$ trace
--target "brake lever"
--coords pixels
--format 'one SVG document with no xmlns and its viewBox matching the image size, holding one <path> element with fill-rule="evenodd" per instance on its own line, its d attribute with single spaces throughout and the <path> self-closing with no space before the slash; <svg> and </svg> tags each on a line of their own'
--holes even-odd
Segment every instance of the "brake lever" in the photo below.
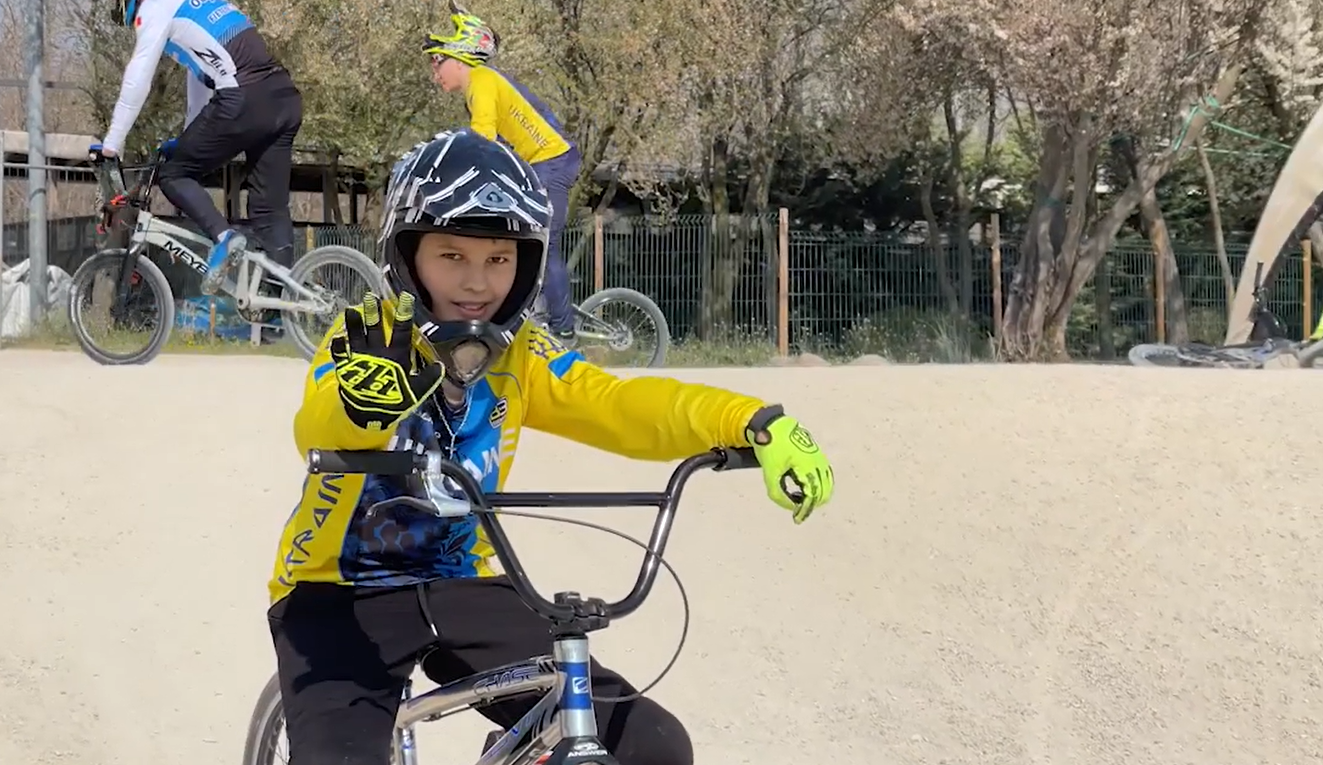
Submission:
<svg viewBox="0 0 1323 765">
<path fill-rule="evenodd" d="M 475 509 L 470 502 L 451 498 L 445 503 L 404 496 L 379 501 L 368 507 L 365 513 L 365 518 L 372 518 L 378 513 L 398 506 L 407 507 L 441 518 L 448 518 L 461 517 L 472 514 Z"/>
</svg>

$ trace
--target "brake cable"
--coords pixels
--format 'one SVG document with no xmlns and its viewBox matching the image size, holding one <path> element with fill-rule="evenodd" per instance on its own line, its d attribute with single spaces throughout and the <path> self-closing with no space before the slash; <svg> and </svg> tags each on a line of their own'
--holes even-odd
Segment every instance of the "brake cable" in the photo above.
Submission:
<svg viewBox="0 0 1323 765">
<path fill-rule="evenodd" d="M 677 572 L 661 555 L 656 555 L 657 559 L 675 582 L 682 602 L 683 612 L 682 630 L 676 649 L 658 676 L 651 682 L 633 694 L 617 697 L 591 697 L 594 702 L 603 703 L 620 703 L 638 700 L 657 685 L 673 668 L 681 654 L 687 638 L 691 612 L 686 590 Z M 592 522 L 531 512 L 496 509 L 482 509 L 475 512 L 480 512 L 558 522 L 604 532 L 630 542 L 648 552 L 648 545 L 629 535 L 614 529 Z"/>
</svg>

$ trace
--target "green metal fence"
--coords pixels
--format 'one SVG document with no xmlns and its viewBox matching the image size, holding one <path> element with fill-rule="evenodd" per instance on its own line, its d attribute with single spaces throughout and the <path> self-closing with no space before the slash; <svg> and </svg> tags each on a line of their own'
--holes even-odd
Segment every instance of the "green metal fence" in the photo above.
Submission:
<svg viewBox="0 0 1323 765">
<path fill-rule="evenodd" d="M 994 247 L 984 243 L 930 247 L 928 243 L 875 234 L 782 229 L 776 216 L 734 216 L 724 221 L 705 216 L 592 218 L 572 222 L 563 236 L 563 250 L 571 264 L 575 299 L 582 300 L 599 288 L 628 287 L 650 296 L 665 313 L 682 358 L 685 348 L 743 345 L 762 355 L 775 354 L 782 326 L 790 349 L 842 356 L 876 353 L 907 360 L 967 360 L 989 353 L 994 326 Z M 1155 258 L 1145 242 L 1117 244 L 1082 291 L 1069 316 L 1067 348 L 1077 358 L 1120 358 L 1133 343 L 1156 341 Z M 1168 337 L 1218 343 L 1225 332 L 1227 301 L 1222 265 L 1211 247 L 1176 245 L 1181 300 L 1168 300 Z M 1297 338 L 1303 335 L 1314 304 L 1323 304 L 1316 279 L 1306 297 L 1301 253 L 1298 248 L 1284 257 L 1270 286 L 1269 305 Z M 376 231 L 366 227 L 310 227 L 300 232 L 298 250 L 329 244 L 348 245 L 376 257 Z M 71 270 L 95 248 L 90 237 L 79 237 L 78 247 L 63 233 L 88 230 L 91 219 L 52 221 L 62 248 L 53 263 Z M 1016 241 L 999 245 L 1004 302 L 1018 260 Z M 1237 279 L 1246 253 L 1242 246 L 1228 252 L 1233 279 Z M 17 223 L 4 231 L 15 243 L 24 241 Z M 6 261 L 22 254 L 19 247 L 6 252 Z"/>
<path fill-rule="evenodd" d="M 905 358 L 971 357 L 986 352 L 993 329 L 993 246 L 973 243 L 964 249 L 952 244 L 933 249 L 928 243 L 866 233 L 790 230 L 786 232 L 787 287 L 785 324 L 791 349 L 845 355 L 880 353 Z M 647 294 L 662 308 L 679 343 L 760 343 L 774 349 L 781 320 L 779 272 L 781 244 L 776 216 L 733 217 L 723 225 L 706 215 L 673 218 L 621 217 L 601 221 L 600 243 L 593 219 L 572 222 L 564 237 L 564 250 L 575 274 L 575 299 L 584 300 L 597 287 L 628 287 Z M 1135 343 L 1156 341 L 1155 258 L 1145 243 L 1118 243 L 1080 294 L 1069 319 L 1067 337 L 1070 353 L 1081 358 L 1116 358 Z M 1168 334 L 1219 343 L 1225 331 L 1227 303 L 1223 269 L 1213 248 L 1177 244 L 1180 300 L 1168 294 Z M 1269 304 L 1298 338 L 1305 327 L 1302 257 L 1299 249 L 1284 256 L 1270 288 Z M 315 244 L 342 243 L 373 253 L 372 234 L 362 229 L 320 229 L 310 234 Z M 999 244 L 1004 301 L 1018 258 L 1018 243 Z M 1229 247 L 1228 258 L 1234 284 L 1246 256 L 1244 247 Z"/>
</svg>

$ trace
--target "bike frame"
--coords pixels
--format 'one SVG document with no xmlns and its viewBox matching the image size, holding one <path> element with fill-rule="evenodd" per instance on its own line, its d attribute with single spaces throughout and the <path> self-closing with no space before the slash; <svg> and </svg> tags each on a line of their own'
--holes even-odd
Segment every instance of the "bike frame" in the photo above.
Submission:
<svg viewBox="0 0 1323 765">
<path fill-rule="evenodd" d="M 96 164 L 100 184 L 107 200 L 123 195 L 126 205 L 136 210 L 136 221 L 130 239 L 127 259 L 121 281 L 121 299 L 126 297 L 134 261 L 150 245 L 167 253 L 175 261 L 182 260 L 202 277 L 209 272 L 207 260 L 185 242 L 210 250 L 213 242 L 207 237 L 154 215 L 149 210 L 151 198 L 165 154 L 158 149 L 148 167 L 147 177 L 129 190 L 121 177 L 113 174 L 111 169 L 120 169 L 117 163 L 103 161 Z M 234 297 L 239 309 L 276 310 L 321 314 L 330 311 L 334 306 L 290 277 L 291 270 L 273 261 L 260 249 L 247 248 L 242 252 L 237 280 L 227 278 L 221 287 L 224 292 Z M 294 302 L 260 295 L 259 288 L 266 273 L 272 275 L 306 302 Z"/>
<path fill-rule="evenodd" d="M 577 329 L 576 333 L 579 338 L 587 340 L 596 340 L 611 343 L 620 340 L 622 331 L 614 326 L 581 309 L 577 304 L 573 304 L 571 307 L 576 316 L 582 320 L 581 328 Z M 605 332 L 595 332 L 587 329 L 589 325 L 605 329 Z M 628 330 L 624 330 L 623 334 L 629 335 Z"/>
<path fill-rule="evenodd" d="M 478 759 L 475 765 L 534 765 L 563 739 L 588 737 L 592 741 L 597 735 L 595 717 L 586 675 L 571 674 L 577 664 L 587 665 L 588 639 L 584 636 L 559 638 L 555 642 L 552 656 L 539 657 L 486 671 L 438 687 L 421 696 L 412 697 L 412 682 L 406 683 L 403 700 L 397 718 L 394 740 L 394 762 L 398 765 L 419 765 L 413 727 L 420 722 L 432 721 L 451 714 L 528 693 L 546 692 L 537 704 Z"/>
<path fill-rule="evenodd" d="M 222 286 L 223 290 L 234 297 L 239 308 L 268 309 L 321 313 L 331 310 L 332 306 L 310 290 L 290 278 L 290 270 L 271 260 L 261 250 L 245 249 L 241 255 L 238 279 L 227 279 Z M 207 259 L 183 242 L 210 248 L 213 244 L 209 238 L 156 216 L 144 209 L 139 209 L 129 253 L 135 257 L 149 245 L 164 251 L 176 261 L 181 260 L 203 277 L 209 272 Z M 265 274 L 275 277 L 307 302 L 293 302 L 278 298 L 270 298 L 259 294 L 258 289 Z"/>
<path fill-rule="evenodd" d="M 585 340 L 593 340 L 610 343 L 620 342 L 623 334 L 627 339 L 630 334 L 627 330 L 622 331 L 613 325 L 580 308 L 578 304 L 572 303 L 570 308 L 574 314 L 581 322 L 576 326 L 575 333 L 578 338 Z M 544 327 L 548 326 L 546 310 L 540 295 L 535 304 L 534 319 Z M 587 329 L 590 325 L 598 328 L 603 331 L 594 331 Z"/>
</svg>

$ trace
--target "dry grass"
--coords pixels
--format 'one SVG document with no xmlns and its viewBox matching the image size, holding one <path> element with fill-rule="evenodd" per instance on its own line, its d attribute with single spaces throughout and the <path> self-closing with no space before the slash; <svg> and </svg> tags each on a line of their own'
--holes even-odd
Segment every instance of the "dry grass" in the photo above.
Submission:
<svg viewBox="0 0 1323 765">
<path fill-rule="evenodd" d="M 287 341 L 272 343 L 265 342 L 256 347 L 248 340 L 220 338 L 177 328 L 172 332 L 162 354 L 248 355 L 299 358 L 299 353 L 292 343 Z M 0 344 L 0 349 L 11 348 L 30 350 L 81 351 L 79 344 L 67 326 L 46 324 L 25 338 L 3 340 Z M 124 347 L 141 347 L 147 340 L 134 342 L 131 338 L 117 337 L 116 342 Z"/>
</svg>

